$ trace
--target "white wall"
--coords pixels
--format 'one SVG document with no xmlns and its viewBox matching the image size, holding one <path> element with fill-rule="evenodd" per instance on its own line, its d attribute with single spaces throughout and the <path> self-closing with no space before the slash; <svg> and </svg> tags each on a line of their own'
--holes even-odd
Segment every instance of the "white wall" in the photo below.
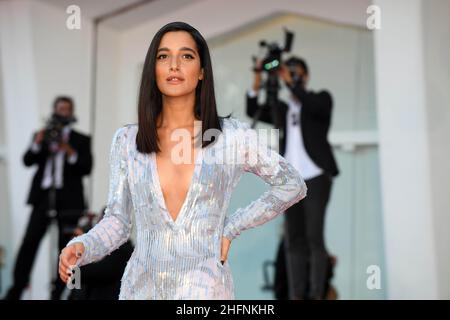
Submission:
<svg viewBox="0 0 450 320">
<path fill-rule="evenodd" d="M 5 133 L 5 127 L 2 125 L 0 127 L 0 222 L 0 247 L 4 254 L 11 252 L 12 248 L 10 227 L 9 200 L 9 196 L 10 196 L 8 188 L 9 185 L 7 177 L 6 154 L 6 149 L 5 144 L 6 140 Z M 0 62 L 0 124 L 4 124 L 5 122 L 5 109 L 3 91 L 3 78 L 2 65 Z M 4 291 L 4 287 L 10 284 L 11 265 L 5 264 L 1 270 L 0 268 L 0 276 L 2 280 L 2 287 L 0 291 L 0 296 L 2 296 Z M 2 259 L 6 260 L 6 256 Z M 0 56 L 2 51 L 0 50 Z"/>
<path fill-rule="evenodd" d="M 99 211 L 106 204 L 109 178 L 109 164 L 108 166 L 110 146 L 114 131 L 125 123 L 120 122 L 117 110 L 121 110 L 119 99 L 119 81 L 120 77 L 118 72 L 120 55 L 119 44 L 119 37 L 117 32 L 107 27 L 100 25 L 98 33 L 97 73 L 96 80 L 97 89 L 96 98 L 95 121 L 94 144 L 96 166 L 92 176 L 93 180 L 93 193 L 92 210 Z"/>
<path fill-rule="evenodd" d="M 448 245 L 450 241 L 447 229 L 449 222 L 448 213 L 449 167 L 448 160 L 450 155 L 448 147 L 449 125 L 448 105 L 450 101 L 448 90 L 450 84 L 448 71 L 449 39 L 448 1 L 399 0 L 395 1 L 380 0 L 375 2 L 381 9 L 381 30 L 375 31 L 375 47 L 377 83 L 377 95 L 383 199 L 384 224 L 389 298 L 418 299 L 449 298 L 449 268 Z"/>
<path fill-rule="evenodd" d="M 41 119 L 47 119 L 52 109 L 52 104 L 56 95 L 61 94 L 73 96 L 75 104 L 75 113 L 78 119 L 75 127 L 85 133 L 89 132 L 90 110 L 90 93 L 91 49 L 92 23 L 88 20 L 81 20 L 81 30 L 71 30 L 66 27 L 66 20 L 69 15 L 66 12 L 45 3 L 32 1 L 32 37 L 34 49 L 34 59 L 37 78 L 38 100 Z"/>
<path fill-rule="evenodd" d="M 23 151 L 16 147 L 20 144 L 24 148 L 28 145 L 31 133 L 23 128 L 37 127 L 38 108 L 36 82 L 33 56 L 31 12 L 29 3 L 21 1 L 14 2 L 9 1 L 0 3 L 1 43 L 0 47 L 2 62 L 4 107 L 4 124 L 6 139 L 6 155 L 7 177 L 9 196 L 9 206 L 10 227 L 12 238 L 12 244 L 9 248 L 13 251 L 7 252 L 7 264 L 11 265 L 26 225 L 29 208 L 25 204 L 26 196 L 24 191 L 28 189 L 31 174 L 23 168 L 21 156 Z"/>
<path fill-rule="evenodd" d="M 428 133 L 430 168 L 431 192 L 435 247 L 438 279 L 438 294 L 440 298 L 450 299 L 450 256 L 448 246 L 450 242 L 450 233 L 447 228 L 450 224 L 450 198 L 448 194 L 450 187 L 450 149 L 448 140 L 450 136 L 450 65 L 448 57 L 450 57 L 450 22 L 449 18 L 450 6 L 450 1 L 442 0 L 422 1 L 423 19 L 423 42 L 425 65 L 427 129 Z"/>
</svg>

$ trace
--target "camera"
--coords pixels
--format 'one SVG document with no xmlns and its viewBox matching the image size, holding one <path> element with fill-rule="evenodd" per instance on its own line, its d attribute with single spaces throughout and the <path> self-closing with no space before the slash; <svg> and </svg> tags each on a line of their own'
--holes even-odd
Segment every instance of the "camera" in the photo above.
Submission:
<svg viewBox="0 0 450 320">
<path fill-rule="evenodd" d="M 281 126 L 281 121 L 276 110 L 279 104 L 278 94 L 280 87 L 278 73 L 277 71 L 283 62 L 282 57 L 283 53 L 290 52 L 295 34 L 284 28 L 285 36 L 285 42 L 283 48 L 276 42 L 269 43 L 264 40 L 260 41 L 259 45 L 268 49 L 266 56 L 262 60 L 261 68 L 259 70 L 256 66 L 252 67 L 254 72 L 264 71 L 268 73 L 267 79 L 262 87 L 266 92 L 266 102 L 260 106 L 258 111 L 255 113 L 252 124 L 252 128 L 254 128 L 261 114 L 263 108 L 266 109 L 270 109 L 275 127 L 278 128 Z M 253 56 L 253 62 L 257 62 L 257 58 Z"/>
<path fill-rule="evenodd" d="M 54 143 L 58 143 L 62 142 L 62 132 L 63 128 L 67 125 L 75 122 L 77 120 L 73 117 L 63 117 L 56 114 L 53 114 L 49 120 L 47 121 L 45 130 L 44 135 L 44 141 L 48 144 Z"/>
<path fill-rule="evenodd" d="M 261 71 L 272 72 L 278 69 L 282 62 L 282 54 L 286 52 L 290 52 L 292 45 L 294 34 L 286 29 L 284 29 L 285 35 L 285 43 L 282 48 L 277 42 L 268 43 L 267 41 L 263 40 L 259 42 L 260 47 L 266 47 L 268 51 L 267 55 L 262 59 L 262 70 L 254 70 L 257 71 Z M 256 61 L 256 58 L 253 60 Z"/>
</svg>

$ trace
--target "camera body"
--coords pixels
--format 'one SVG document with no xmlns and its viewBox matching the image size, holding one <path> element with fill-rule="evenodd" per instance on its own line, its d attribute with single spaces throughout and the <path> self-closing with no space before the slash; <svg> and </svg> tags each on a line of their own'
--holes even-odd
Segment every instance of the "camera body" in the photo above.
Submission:
<svg viewBox="0 0 450 320">
<path fill-rule="evenodd" d="M 267 56 L 262 59 L 262 71 L 271 72 L 276 71 L 280 66 L 282 62 L 282 54 L 291 50 L 294 34 L 286 29 L 284 29 L 285 35 L 285 43 L 282 48 L 278 43 L 274 42 L 272 43 L 268 43 L 264 40 L 260 41 L 260 47 L 266 47 L 268 50 Z"/>
<path fill-rule="evenodd" d="M 74 117 L 63 117 L 56 114 L 53 114 L 47 122 L 44 134 L 44 140 L 47 144 L 58 143 L 62 142 L 63 135 L 62 131 L 65 126 L 76 121 Z"/>
<path fill-rule="evenodd" d="M 279 47 L 277 43 L 267 44 L 264 44 L 265 42 L 260 42 L 262 43 L 268 48 L 268 53 L 266 57 L 262 60 L 262 70 L 268 72 L 276 71 L 279 67 L 281 63 L 281 57 L 283 50 Z"/>
</svg>

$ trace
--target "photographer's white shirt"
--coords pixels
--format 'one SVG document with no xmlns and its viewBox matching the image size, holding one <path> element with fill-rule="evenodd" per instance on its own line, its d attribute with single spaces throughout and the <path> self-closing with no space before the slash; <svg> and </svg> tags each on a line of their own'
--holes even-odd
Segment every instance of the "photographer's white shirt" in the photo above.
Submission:
<svg viewBox="0 0 450 320">
<path fill-rule="evenodd" d="M 288 111 L 286 117 L 286 148 L 284 156 L 302 175 L 305 180 L 308 180 L 316 177 L 322 174 L 323 170 L 315 164 L 313 160 L 310 157 L 305 148 L 302 134 L 300 116 L 301 118 L 301 111 L 302 107 L 300 102 L 291 97 L 288 102 Z"/>
<path fill-rule="evenodd" d="M 286 140 L 286 146 L 284 156 L 288 161 L 290 163 L 301 173 L 302 177 L 306 180 L 314 178 L 322 174 L 323 170 L 315 164 L 308 154 L 305 148 L 301 128 L 301 124 L 300 120 L 301 114 L 301 103 L 291 97 L 288 102 L 288 111 L 286 115 L 286 130 L 285 134 Z M 254 90 L 250 89 L 247 94 L 251 98 L 257 97 L 257 94 Z"/>
<path fill-rule="evenodd" d="M 57 151 L 55 158 L 55 187 L 60 190 L 63 186 L 63 177 L 64 161 L 65 151 Z M 42 178 L 41 187 L 43 189 L 49 189 L 52 185 L 52 161 L 51 157 L 48 157 L 44 171 L 43 180 Z M 63 141 L 68 142 L 71 130 L 70 126 L 65 126 L 62 131 Z M 69 164 L 75 164 L 78 158 L 78 154 L 75 152 L 73 155 L 68 157 L 67 160 Z M 32 153 L 36 153 L 40 152 L 41 145 L 37 144 L 33 142 L 31 149 Z M 49 148 L 55 148 L 58 146 L 49 146 Z"/>
</svg>

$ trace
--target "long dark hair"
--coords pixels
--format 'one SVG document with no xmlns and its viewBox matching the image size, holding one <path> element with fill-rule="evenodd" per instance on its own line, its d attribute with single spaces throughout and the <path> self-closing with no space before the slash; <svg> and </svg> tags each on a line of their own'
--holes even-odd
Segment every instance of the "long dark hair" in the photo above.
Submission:
<svg viewBox="0 0 450 320">
<path fill-rule="evenodd" d="M 202 138 L 205 131 L 212 128 L 222 130 L 221 125 L 217 111 L 215 98 L 212 65 L 208 46 L 204 38 L 195 28 L 184 22 L 172 22 L 162 27 L 156 34 L 152 40 L 145 59 L 140 86 L 138 102 L 138 131 L 136 139 L 137 150 L 142 153 L 161 152 L 158 144 L 158 140 L 156 120 L 162 109 L 162 94 L 157 86 L 155 72 L 155 66 L 158 47 L 162 38 L 165 33 L 173 31 L 185 31 L 189 33 L 196 43 L 200 58 L 201 66 L 203 69 L 203 80 L 200 80 L 197 86 L 194 113 L 196 118 L 202 121 Z M 202 147 L 205 147 L 215 141 L 202 141 Z"/>
</svg>

